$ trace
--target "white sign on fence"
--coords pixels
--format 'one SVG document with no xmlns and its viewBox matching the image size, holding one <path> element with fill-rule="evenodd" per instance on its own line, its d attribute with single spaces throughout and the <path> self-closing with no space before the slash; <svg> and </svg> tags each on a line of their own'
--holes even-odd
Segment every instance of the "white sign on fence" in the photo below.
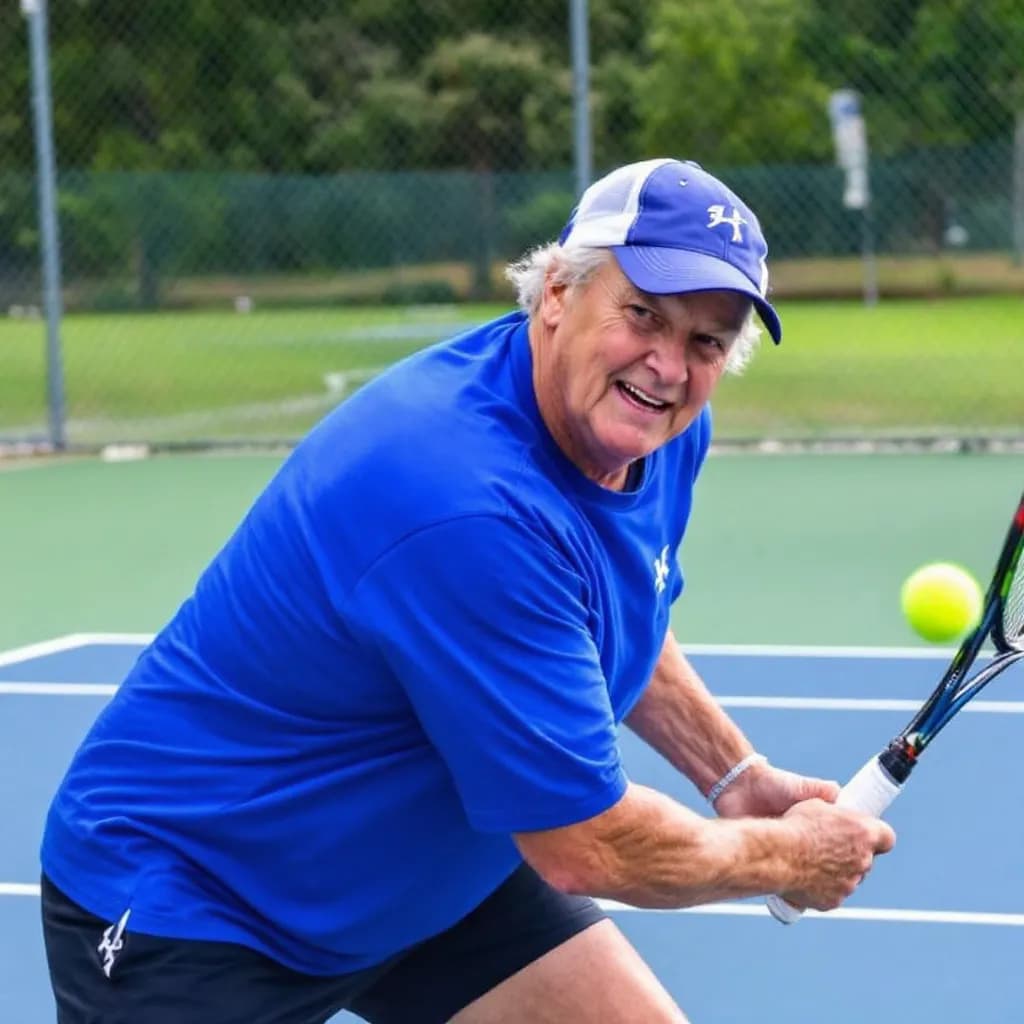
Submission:
<svg viewBox="0 0 1024 1024">
<path fill-rule="evenodd" d="M 851 209 L 865 209 L 870 199 L 868 172 L 868 148 L 865 123 L 861 111 L 859 95 L 852 90 L 846 89 L 832 92 L 829 102 L 829 112 L 838 165 L 846 172 L 843 205 Z"/>
</svg>

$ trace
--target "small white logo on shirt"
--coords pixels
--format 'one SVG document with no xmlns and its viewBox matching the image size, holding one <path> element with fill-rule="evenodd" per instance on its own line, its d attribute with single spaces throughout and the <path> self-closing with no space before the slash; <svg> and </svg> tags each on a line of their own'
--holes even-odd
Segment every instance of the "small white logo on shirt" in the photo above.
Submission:
<svg viewBox="0 0 1024 1024">
<path fill-rule="evenodd" d="M 669 573 L 668 558 L 669 545 L 666 545 L 662 550 L 658 558 L 653 561 L 654 573 L 654 586 L 657 594 L 661 594 L 665 589 Z"/>
<path fill-rule="evenodd" d="M 118 954 L 123 948 L 124 944 L 123 935 L 131 910 L 126 910 L 116 923 L 109 926 L 103 933 L 102 939 L 97 948 L 97 952 L 103 956 L 102 970 L 109 979 Z"/>
</svg>

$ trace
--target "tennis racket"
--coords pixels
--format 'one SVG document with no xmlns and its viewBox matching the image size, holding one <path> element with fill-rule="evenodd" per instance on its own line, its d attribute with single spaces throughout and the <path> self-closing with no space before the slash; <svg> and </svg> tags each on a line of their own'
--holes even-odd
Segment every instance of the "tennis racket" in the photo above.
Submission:
<svg viewBox="0 0 1024 1024">
<path fill-rule="evenodd" d="M 840 791 L 836 804 L 857 809 L 879 817 L 900 792 L 923 751 L 964 705 L 1010 665 L 1024 657 L 1024 500 L 1022 495 L 1005 539 L 992 580 L 986 593 L 982 615 L 977 626 L 964 640 L 938 685 L 909 723 L 882 752 L 868 761 Z M 767 897 L 768 908 L 776 919 L 785 924 L 795 923 L 804 912 L 777 895 Z M 993 659 L 970 678 L 966 678 L 983 644 L 990 636 L 996 652 Z"/>
</svg>

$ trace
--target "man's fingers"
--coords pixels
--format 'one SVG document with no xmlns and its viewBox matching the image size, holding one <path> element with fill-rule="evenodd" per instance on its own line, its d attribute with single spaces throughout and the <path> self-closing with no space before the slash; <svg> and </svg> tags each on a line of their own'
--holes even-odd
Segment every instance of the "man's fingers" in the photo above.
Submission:
<svg viewBox="0 0 1024 1024">
<path fill-rule="evenodd" d="M 817 798 L 829 803 L 835 803 L 841 788 L 836 781 L 806 777 L 803 781 L 804 792 L 803 799 L 812 799 Z"/>
<path fill-rule="evenodd" d="M 878 829 L 874 848 L 876 853 L 887 853 L 894 847 L 896 840 L 896 835 L 892 827 L 883 821 L 878 820 Z"/>
</svg>

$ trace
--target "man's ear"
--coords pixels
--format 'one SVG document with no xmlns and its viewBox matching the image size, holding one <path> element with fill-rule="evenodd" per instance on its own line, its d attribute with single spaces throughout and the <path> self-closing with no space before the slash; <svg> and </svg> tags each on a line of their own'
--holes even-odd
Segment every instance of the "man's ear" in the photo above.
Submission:
<svg viewBox="0 0 1024 1024">
<path fill-rule="evenodd" d="M 555 282 L 553 273 L 549 271 L 545 276 L 543 289 L 538 311 L 540 322 L 551 331 L 556 328 L 564 315 L 569 289 L 567 285 Z"/>
</svg>

